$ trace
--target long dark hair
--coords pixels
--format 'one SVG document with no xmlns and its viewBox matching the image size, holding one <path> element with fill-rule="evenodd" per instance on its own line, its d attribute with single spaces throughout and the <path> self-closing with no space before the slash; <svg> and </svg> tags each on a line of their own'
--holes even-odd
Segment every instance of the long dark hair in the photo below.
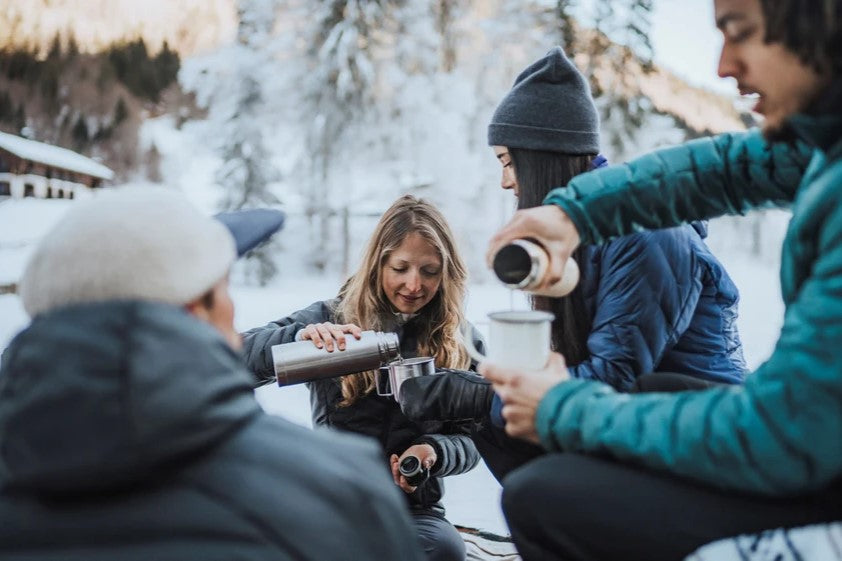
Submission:
<svg viewBox="0 0 842 561">
<path fill-rule="evenodd" d="M 523 209 L 541 205 L 548 192 L 556 187 L 563 187 L 576 175 L 590 170 L 595 154 L 583 155 L 525 149 L 507 148 L 519 187 L 518 208 Z M 555 298 L 537 296 L 531 297 L 533 309 L 548 311 L 556 315 L 552 327 L 552 349 L 561 353 L 569 365 L 575 365 L 588 358 L 587 339 L 591 329 L 592 320 L 587 311 L 580 283 L 574 291 L 565 297 Z M 583 250 L 580 246 L 571 257 L 582 264 Z"/>
</svg>

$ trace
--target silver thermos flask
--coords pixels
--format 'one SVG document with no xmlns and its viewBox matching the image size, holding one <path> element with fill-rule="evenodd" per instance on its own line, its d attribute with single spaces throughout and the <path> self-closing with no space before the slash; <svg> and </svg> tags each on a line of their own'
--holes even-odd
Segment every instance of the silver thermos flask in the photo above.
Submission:
<svg viewBox="0 0 842 561">
<path fill-rule="evenodd" d="M 351 335 L 346 336 L 346 348 L 342 350 L 335 349 L 331 352 L 315 346 L 312 341 L 307 340 L 271 346 L 274 367 L 279 387 L 320 379 L 329 378 L 373 370 L 399 357 L 400 353 L 398 336 L 394 333 L 367 331 L 363 331 L 359 341 Z"/>
</svg>

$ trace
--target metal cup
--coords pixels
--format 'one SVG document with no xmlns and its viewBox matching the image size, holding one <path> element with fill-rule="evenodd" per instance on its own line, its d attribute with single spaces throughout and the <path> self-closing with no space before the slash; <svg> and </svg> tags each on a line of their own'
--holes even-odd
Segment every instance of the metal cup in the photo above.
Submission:
<svg viewBox="0 0 842 561">
<path fill-rule="evenodd" d="M 435 374 L 435 366 L 433 357 L 417 357 L 393 362 L 378 371 L 376 378 L 377 394 L 383 396 L 392 396 L 398 402 L 400 398 L 400 387 L 405 380 L 410 378 Z M 385 376 L 384 370 L 388 370 L 388 377 Z M 388 381 L 388 387 L 386 387 L 386 381 Z"/>
</svg>

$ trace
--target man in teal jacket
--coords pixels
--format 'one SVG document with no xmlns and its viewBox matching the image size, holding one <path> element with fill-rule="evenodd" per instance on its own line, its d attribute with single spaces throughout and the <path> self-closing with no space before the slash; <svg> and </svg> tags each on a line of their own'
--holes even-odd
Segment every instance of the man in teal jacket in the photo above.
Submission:
<svg viewBox="0 0 842 561">
<path fill-rule="evenodd" d="M 643 228 L 652 229 L 770 206 L 791 207 L 793 215 L 783 247 L 781 280 L 786 312 L 780 338 L 769 360 L 748 376 L 744 386 L 677 394 L 621 395 L 599 382 L 569 379 L 561 356 L 555 355 L 545 370 L 533 373 L 482 365 L 479 370 L 493 381 L 505 405 L 503 411 L 509 434 L 537 442 L 552 452 L 514 472 L 504 483 L 503 504 L 514 538 L 525 559 L 678 559 L 705 543 L 728 535 L 842 519 L 842 113 L 842 0 L 817 0 L 808 4 L 790 0 L 715 0 L 716 21 L 725 38 L 718 73 L 735 78 L 742 93 L 759 93 L 755 111 L 764 115 L 764 130 L 700 140 L 576 178 L 565 189 L 552 192 L 541 208 L 522 211 L 492 240 L 491 250 L 516 237 L 537 237 L 554 255 L 547 285 L 557 279 L 567 257 L 579 243 L 596 243 Z M 778 173 L 776 164 L 805 145 L 814 153 L 800 183 Z"/>
</svg>

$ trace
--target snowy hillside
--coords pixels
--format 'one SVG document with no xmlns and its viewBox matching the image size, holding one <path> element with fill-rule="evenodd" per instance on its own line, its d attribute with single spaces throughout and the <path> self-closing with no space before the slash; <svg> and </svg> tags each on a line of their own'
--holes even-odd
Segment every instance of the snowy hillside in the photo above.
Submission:
<svg viewBox="0 0 842 561">
<path fill-rule="evenodd" d="M 47 47 L 58 32 L 66 38 L 70 30 L 82 50 L 90 52 L 102 48 L 115 41 L 143 37 L 147 44 L 157 48 L 164 41 L 183 54 L 207 50 L 232 37 L 236 27 L 234 0 L 117 0 L 0 0 L 0 45 L 29 44 Z"/>
</svg>

